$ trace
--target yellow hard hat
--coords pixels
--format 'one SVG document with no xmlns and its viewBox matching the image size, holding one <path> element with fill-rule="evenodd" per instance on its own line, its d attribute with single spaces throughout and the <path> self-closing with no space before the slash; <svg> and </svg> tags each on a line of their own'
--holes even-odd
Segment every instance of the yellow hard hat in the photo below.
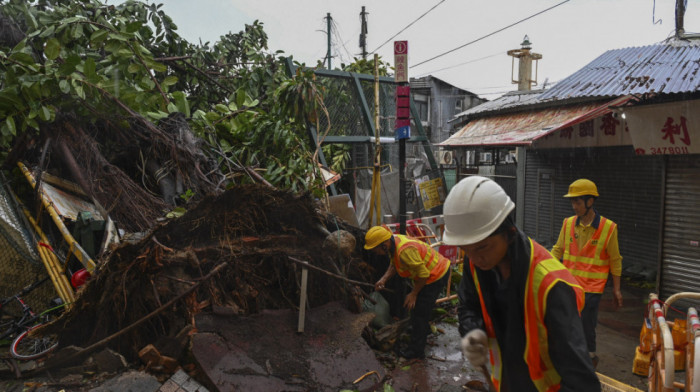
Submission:
<svg viewBox="0 0 700 392">
<path fill-rule="evenodd" d="M 381 226 L 374 226 L 368 230 L 365 236 L 365 242 L 364 249 L 371 250 L 392 237 L 392 232 L 388 228 Z"/>
<path fill-rule="evenodd" d="M 590 180 L 586 179 L 579 179 L 570 184 L 568 192 L 562 197 L 569 198 L 585 196 L 593 196 L 598 197 L 599 195 L 595 183 Z"/>
</svg>

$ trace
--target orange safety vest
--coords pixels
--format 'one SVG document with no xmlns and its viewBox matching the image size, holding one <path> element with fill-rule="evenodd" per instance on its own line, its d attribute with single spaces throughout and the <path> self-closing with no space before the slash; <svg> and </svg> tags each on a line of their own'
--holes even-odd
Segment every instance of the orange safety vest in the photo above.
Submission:
<svg viewBox="0 0 700 392">
<path fill-rule="evenodd" d="M 583 247 L 579 247 L 578 242 L 575 236 L 575 228 L 577 216 L 572 216 L 566 220 L 565 232 L 570 234 L 565 237 L 564 252 L 562 262 L 576 278 L 586 292 L 597 293 L 603 293 L 607 281 L 610 268 L 610 257 L 607 251 L 607 246 L 611 236 L 616 226 L 614 222 L 601 216 L 599 226 L 589 241 Z"/>
<path fill-rule="evenodd" d="M 392 260 L 398 274 L 402 277 L 406 278 L 411 276 L 410 271 L 401 264 L 400 255 L 402 251 L 408 248 L 414 248 L 418 250 L 419 254 L 430 274 L 426 282 L 427 285 L 441 279 L 447 271 L 450 264 L 449 260 L 430 247 L 425 242 L 409 238 L 402 235 L 394 235 L 396 251 Z"/>
<path fill-rule="evenodd" d="M 561 378 L 554 367 L 549 355 L 547 329 L 545 325 L 545 316 L 547 297 L 551 288 L 558 282 L 563 282 L 574 288 L 579 314 L 583 307 L 585 298 L 583 289 L 579 286 L 575 279 L 559 261 L 554 258 L 545 248 L 529 239 L 531 251 L 530 264 L 525 290 L 524 307 L 524 324 L 526 340 L 524 359 L 528 366 L 530 377 L 539 392 L 554 392 L 560 389 Z M 500 350 L 497 341 L 494 327 L 485 305 L 474 265 L 470 262 L 471 271 L 479 297 L 488 341 L 491 367 L 490 372 L 492 381 L 497 391 L 500 391 L 502 375 L 502 364 Z"/>
</svg>

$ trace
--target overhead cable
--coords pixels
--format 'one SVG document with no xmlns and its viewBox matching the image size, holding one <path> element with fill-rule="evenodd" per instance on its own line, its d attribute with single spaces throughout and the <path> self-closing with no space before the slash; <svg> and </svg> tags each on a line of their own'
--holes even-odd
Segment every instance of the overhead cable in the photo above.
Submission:
<svg viewBox="0 0 700 392">
<path fill-rule="evenodd" d="M 468 64 L 484 60 L 490 58 L 502 55 L 504 55 L 504 52 L 500 51 L 502 52 L 494 53 L 494 54 L 475 59 L 464 62 L 454 65 L 442 68 L 428 72 L 422 73 L 417 76 L 418 77 L 426 76 L 432 74 L 442 71 L 462 66 Z"/>
<path fill-rule="evenodd" d="M 441 4 L 447 0 L 441 0 L 435 5 L 427 11 L 394 35 L 388 39 L 378 47 L 368 54 L 373 54 L 382 47 L 389 42 L 394 38 L 410 27 L 415 23 L 433 10 Z"/>
<path fill-rule="evenodd" d="M 565 0 L 553 6 L 520 20 L 500 29 L 467 43 L 458 47 L 445 52 L 411 66 L 408 68 L 413 68 L 431 61 L 448 54 L 484 39 L 507 29 L 541 14 L 546 12 L 559 6 L 570 1 L 571 0 Z"/>
</svg>

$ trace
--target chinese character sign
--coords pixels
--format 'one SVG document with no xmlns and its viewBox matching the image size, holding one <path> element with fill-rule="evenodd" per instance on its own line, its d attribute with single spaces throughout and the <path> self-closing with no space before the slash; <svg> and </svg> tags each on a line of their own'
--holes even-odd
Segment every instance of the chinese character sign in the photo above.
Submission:
<svg viewBox="0 0 700 392">
<path fill-rule="evenodd" d="M 394 53 L 395 75 L 395 81 L 399 83 L 404 83 L 409 81 L 408 74 L 408 41 L 394 41 Z"/>
<path fill-rule="evenodd" d="M 640 155 L 675 154 L 696 154 L 700 152 L 700 100 L 693 100 L 626 108 L 625 112 L 630 133 L 636 153 Z"/>
</svg>

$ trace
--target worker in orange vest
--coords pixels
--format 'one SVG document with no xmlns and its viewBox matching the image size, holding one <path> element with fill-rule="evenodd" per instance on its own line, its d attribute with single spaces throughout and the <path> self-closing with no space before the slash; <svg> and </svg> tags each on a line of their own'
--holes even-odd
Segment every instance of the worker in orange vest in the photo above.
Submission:
<svg viewBox="0 0 700 392">
<path fill-rule="evenodd" d="M 595 182 L 587 179 L 578 179 L 570 184 L 568 193 L 563 196 L 570 199 L 575 215 L 564 220 L 557 242 L 550 252 L 563 263 L 575 277 L 585 291 L 585 306 L 581 314 L 588 350 L 595 368 L 599 362 L 596 353 L 596 337 L 595 330 L 597 323 L 599 304 L 610 273 L 612 277 L 614 301 L 617 307 L 623 306 L 623 298 L 620 288 L 621 265 L 622 257 L 619 250 L 617 226 L 614 222 L 600 215 L 592 206 L 599 195 Z"/>
<path fill-rule="evenodd" d="M 425 357 L 424 349 L 430 329 L 429 321 L 436 301 L 446 285 L 450 261 L 433 249 L 425 242 L 402 235 L 393 235 L 388 228 L 381 226 L 374 226 L 366 233 L 364 248 L 380 256 L 385 256 L 390 259 L 389 266 L 383 275 L 375 284 L 375 291 L 383 290 L 389 279 L 397 273 L 402 277 L 409 278 L 413 281 L 412 290 L 406 295 L 403 306 L 410 312 L 411 339 L 407 347 L 396 347 L 397 354 L 407 359 L 421 358 Z"/>
<path fill-rule="evenodd" d="M 445 226 L 443 240 L 446 244 L 459 246 L 465 253 L 465 272 L 458 288 L 459 303 L 458 311 L 462 350 L 467 360 L 477 368 L 487 365 L 490 379 L 495 391 L 601 391 L 601 386 L 588 357 L 579 311 L 583 306 L 584 295 L 583 290 L 569 271 L 542 246 L 525 235 L 514 223 L 511 214 L 515 205 L 502 188 L 495 181 L 479 176 L 471 176 L 462 180 L 452 188 L 446 199 L 443 211 Z"/>
</svg>

